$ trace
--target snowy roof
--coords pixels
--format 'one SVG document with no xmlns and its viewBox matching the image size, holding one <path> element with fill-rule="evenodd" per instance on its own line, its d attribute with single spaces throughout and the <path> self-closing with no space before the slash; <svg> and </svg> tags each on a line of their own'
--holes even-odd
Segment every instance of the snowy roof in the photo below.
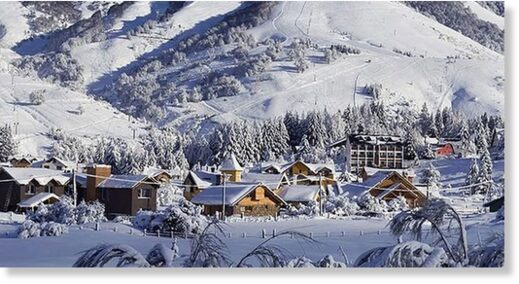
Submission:
<svg viewBox="0 0 519 284">
<path fill-rule="evenodd" d="M 192 178 L 194 183 L 200 188 L 205 188 L 212 185 L 212 184 L 216 184 L 219 183 L 220 178 L 220 174 L 218 173 L 209 172 L 205 171 L 190 171 L 188 175 Z"/>
<path fill-rule="evenodd" d="M 369 167 L 366 166 L 363 168 L 369 177 L 377 173 L 378 172 L 386 172 L 386 174 L 389 174 L 391 172 L 397 172 L 402 175 L 404 176 L 406 175 L 411 177 L 415 177 L 417 175 L 416 174 L 413 169 L 400 169 L 384 168 L 384 169 Z"/>
<path fill-rule="evenodd" d="M 359 197 L 363 195 L 364 194 L 388 177 L 390 173 L 382 171 L 379 171 L 365 181 L 361 183 L 348 183 L 350 184 L 341 185 L 342 191 L 345 193 L 349 193 L 347 194 L 351 197 Z"/>
<path fill-rule="evenodd" d="M 307 186 L 309 185 L 290 185 L 288 186 L 283 186 L 279 193 L 278 193 L 280 197 L 287 202 L 307 202 L 315 200 L 320 190 L 319 186 L 313 185 Z"/>
<path fill-rule="evenodd" d="M 170 176 L 171 176 L 171 172 L 169 172 L 166 170 L 158 168 L 150 167 L 146 167 L 142 172 L 142 174 L 152 177 L 155 177 L 161 174 L 166 174 Z"/>
<path fill-rule="evenodd" d="M 349 184 L 344 184 L 340 185 L 343 194 L 347 194 L 349 198 L 357 198 L 369 192 L 369 188 L 364 187 L 362 183 L 347 183 Z"/>
<path fill-rule="evenodd" d="M 148 178 L 148 176 L 144 175 L 112 175 L 100 183 L 97 187 L 100 188 L 113 188 L 126 189 L 130 189 L 134 187 L 142 181 Z"/>
<path fill-rule="evenodd" d="M 268 165 L 263 168 L 263 170 L 265 170 L 271 167 L 275 168 L 278 172 L 285 172 L 294 165 L 299 162 L 305 165 L 315 174 L 324 169 L 328 169 L 329 170 L 333 173 L 335 172 L 335 166 L 334 164 L 316 163 L 307 163 L 300 160 L 282 164 L 277 163 L 273 163 Z"/>
<path fill-rule="evenodd" d="M 3 170 L 14 179 L 15 179 L 17 183 L 23 185 L 28 184 L 31 180 L 35 180 L 37 182 L 41 185 L 48 184 L 52 180 L 53 180 L 62 185 L 68 183 L 71 178 L 70 174 L 67 174 L 63 172 L 49 169 L 39 168 L 16 168 L 4 167 Z"/>
<path fill-rule="evenodd" d="M 241 177 L 242 182 L 253 183 L 259 183 L 268 184 L 268 186 L 273 187 L 277 186 L 281 181 L 282 181 L 283 177 L 287 177 L 283 174 L 271 174 L 263 173 L 251 172 L 247 172 L 242 174 L 242 179 Z"/>
<path fill-rule="evenodd" d="M 225 185 L 225 205 L 232 205 L 236 204 L 239 200 L 260 185 L 259 183 L 234 183 Z M 208 187 L 193 197 L 192 202 L 196 204 L 211 205 L 222 205 L 223 185 L 214 185 Z"/>
<path fill-rule="evenodd" d="M 51 157 L 43 162 L 42 164 L 45 163 L 56 163 L 61 165 L 67 168 L 72 169 L 76 168 L 76 164 L 78 167 L 82 167 L 85 165 L 83 164 L 77 163 L 73 161 L 69 161 L 61 159 L 57 157 Z"/>
<path fill-rule="evenodd" d="M 222 170 L 227 171 L 225 170 L 234 171 L 243 171 L 243 169 L 238 162 L 234 154 L 231 154 L 222 164 L 220 170 Z"/>
<path fill-rule="evenodd" d="M 30 156 L 26 156 L 14 155 L 15 156 L 10 156 L 8 159 L 8 161 L 10 161 L 14 159 L 15 160 L 22 161 L 20 160 L 25 160 L 30 163 L 31 163 L 36 160 L 38 160 L 34 157 Z"/>
<path fill-rule="evenodd" d="M 33 196 L 18 203 L 18 206 L 22 208 L 32 208 L 52 198 L 53 199 L 59 200 L 58 196 L 52 193 L 45 192 L 41 192 Z"/>
<path fill-rule="evenodd" d="M 383 198 L 396 189 L 401 186 L 401 183 L 395 183 L 386 189 L 379 193 L 381 194 L 377 195 L 377 198 Z"/>
<path fill-rule="evenodd" d="M 403 139 L 399 136 L 389 135 L 373 135 L 357 134 L 353 134 L 346 137 L 338 140 L 327 146 L 330 147 L 335 147 L 345 145 L 348 141 L 351 143 L 356 143 L 376 145 L 394 144 L 398 144 L 403 143 Z"/>
</svg>

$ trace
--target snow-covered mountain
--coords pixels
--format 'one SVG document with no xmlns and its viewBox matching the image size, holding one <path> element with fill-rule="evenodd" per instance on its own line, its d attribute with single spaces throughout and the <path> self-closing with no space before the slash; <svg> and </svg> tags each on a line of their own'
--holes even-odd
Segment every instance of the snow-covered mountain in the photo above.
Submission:
<svg viewBox="0 0 519 284">
<path fill-rule="evenodd" d="M 504 56 L 502 52 L 504 31 L 504 16 L 476 2 L 445 4 L 450 6 L 417 6 L 412 3 L 388 2 L 301 2 L 272 3 L 202 2 L 68 3 L 45 7 L 17 2 L 2 2 L 0 12 L 0 116 L 3 122 L 18 123 L 18 133 L 23 151 L 42 155 L 49 142 L 44 134 L 51 128 L 61 128 L 72 134 L 89 136 L 110 135 L 131 138 L 133 130 L 142 131 L 149 124 L 176 126 L 182 130 L 205 128 L 219 122 L 240 119 L 263 119 L 282 115 L 289 110 L 303 111 L 326 108 L 333 111 L 375 99 L 381 100 L 390 106 L 409 105 L 419 108 L 425 101 L 432 110 L 448 106 L 470 115 L 486 112 L 502 115 L 504 108 Z M 45 91 L 45 102 L 39 106 L 29 103 L 29 94 L 34 91 Z M 382 86 L 376 97 L 363 86 L 376 84 Z M 447 20 L 455 16 L 461 19 L 455 25 Z M 61 11 L 67 11 L 68 17 L 59 17 Z M 84 110 L 81 115 L 76 111 L 80 105 Z"/>
</svg>

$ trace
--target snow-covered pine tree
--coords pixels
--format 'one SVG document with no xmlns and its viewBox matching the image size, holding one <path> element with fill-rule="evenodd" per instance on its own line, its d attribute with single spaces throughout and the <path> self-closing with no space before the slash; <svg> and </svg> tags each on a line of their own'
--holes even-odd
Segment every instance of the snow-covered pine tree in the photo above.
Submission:
<svg viewBox="0 0 519 284">
<path fill-rule="evenodd" d="M 422 136 L 427 136 L 432 134 L 436 132 L 436 128 L 432 117 L 430 114 L 426 103 L 424 103 L 421 110 L 418 120 L 418 126 L 421 131 Z"/>
<path fill-rule="evenodd" d="M 479 185 L 477 186 L 476 193 L 485 194 L 489 193 L 491 189 L 493 184 L 492 174 L 493 170 L 493 163 L 488 149 L 484 149 L 480 161 L 480 168 L 478 181 Z"/>
<path fill-rule="evenodd" d="M 304 132 L 307 140 L 310 146 L 319 148 L 320 149 L 324 149 L 325 141 L 327 141 L 327 137 L 326 128 L 324 124 L 324 120 L 322 114 L 317 111 L 312 111 L 307 114 L 305 125 L 306 125 L 305 132 Z"/>
<path fill-rule="evenodd" d="M 17 143 L 14 138 L 12 134 L 12 130 L 10 126 L 6 124 L 2 127 L 0 127 L 0 161 L 3 162 L 7 161 L 9 157 L 16 154 L 17 147 Z"/>
<path fill-rule="evenodd" d="M 477 192 L 477 186 L 473 186 L 471 185 L 473 185 L 477 184 L 479 180 L 480 174 L 478 163 L 477 159 L 472 159 L 472 161 L 470 169 L 465 180 L 465 185 L 467 186 L 471 186 L 473 187 L 468 188 L 470 189 L 470 193 L 473 194 Z"/>
<path fill-rule="evenodd" d="M 443 135 L 444 131 L 443 116 L 441 111 L 440 110 L 438 108 L 434 116 L 434 124 L 437 132 L 437 136 L 436 137 L 440 138 L 442 133 Z"/>
<path fill-rule="evenodd" d="M 468 157 L 475 154 L 477 150 L 475 145 L 470 135 L 467 123 L 463 120 L 462 125 L 460 131 L 459 136 L 461 140 L 461 153 L 462 157 Z"/>
<path fill-rule="evenodd" d="M 289 141 L 289 145 L 293 148 L 299 145 L 300 145 L 303 132 L 302 133 L 301 121 L 298 114 L 290 111 L 285 114 L 283 121 L 287 130 L 290 139 Z"/>
<path fill-rule="evenodd" d="M 434 197 L 439 197 L 439 190 L 442 186 L 441 181 L 440 183 L 441 176 L 440 172 L 439 172 L 433 164 L 434 163 L 429 163 L 429 164 L 428 168 L 424 170 L 422 177 L 421 182 L 427 185 L 429 190 L 428 195 Z"/>
</svg>

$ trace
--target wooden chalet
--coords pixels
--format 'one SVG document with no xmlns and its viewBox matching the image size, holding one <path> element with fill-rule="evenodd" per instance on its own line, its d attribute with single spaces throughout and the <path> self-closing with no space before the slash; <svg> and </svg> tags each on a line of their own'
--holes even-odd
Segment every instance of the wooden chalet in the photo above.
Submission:
<svg viewBox="0 0 519 284">
<path fill-rule="evenodd" d="M 28 168 L 32 167 L 32 163 L 36 161 L 36 158 L 31 157 L 27 156 L 14 156 L 9 159 L 9 162 L 12 167 L 21 168 Z"/>
<path fill-rule="evenodd" d="M 254 216 L 277 216 L 279 208 L 286 205 L 286 202 L 275 193 L 268 187 L 260 183 L 232 183 L 224 185 L 213 185 L 208 187 L 193 197 L 191 201 L 195 204 L 202 205 L 204 214 L 209 215 L 216 215 L 216 212 L 222 212 L 224 204 L 223 195 L 225 189 L 225 216 L 235 215 Z"/>
<path fill-rule="evenodd" d="M 16 211 L 18 203 L 31 198 L 40 193 L 52 193 L 59 197 L 67 193 L 71 180 L 71 176 L 61 171 L 56 171 L 48 169 L 38 168 L 18 168 L 4 167 L 0 169 L 0 210 L 5 211 Z"/>
<path fill-rule="evenodd" d="M 161 183 L 146 175 L 111 175 L 111 166 L 107 165 L 92 164 L 87 166 L 87 172 L 82 178 L 78 178 L 78 200 L 93 201 L 98 200 L 104 204 L 106 214 L 115 215 L 135 215 L 141 209 L 155 211 L 157 208 L 156 198 L 157 194 L 157 190 Z"/>
<path fill-rule="evenodd" d="M 330 185 L 335 183 L 335 169 L 334 165 L 324 164 L 306 163 L 300 160 L 284 164 L 271 164 L 266 166 L 261 170 L 265 173 L 272 174 L 286 174 L 289 178 L 291 180 L 298 184 L 317 185 L 321 184 L 325 185 Z"/>
<path fill-rule="evenodd" d="M 423 205 L 427 196 L 405 177 L 396 171 L 380 171 L 361 183 L 351 183 L 342 186 L 342 192 L 347 194 L 351 197 L 360 197 L 365 194 L 370 194 L 376 198 L 389 201 L 402 195 L 406 200 L 409 207 L 414 208 Z"/>
</svg>

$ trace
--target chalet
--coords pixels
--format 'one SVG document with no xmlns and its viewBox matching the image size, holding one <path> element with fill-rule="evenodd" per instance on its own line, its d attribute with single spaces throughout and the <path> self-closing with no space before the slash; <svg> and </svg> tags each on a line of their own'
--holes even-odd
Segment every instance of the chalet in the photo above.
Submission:
<svg viewBox="0 0 519 284">
<path fill-rule="evenodd" d="M 326 185 L 335 183 L 335 167 L 331 164 L 322 164 L 306 163 L 300 160 L 284 164 L 271 164 L 266 166 L 261 170 L 265 173 L 274 174 L 285 174 L 297 184 L 316 185 L 322 184 Z"/>
<path fill-rule="evenodd" d="M 379 168 L 394 168 L 399 169 L 404 168 L 404 143 L 402 138 L 398 136 L 382 135 L 372 135 L 354 134 L 333 143 L 328 147 L 345 147 L 346 151 L 346 164 L 348 171 L 359 174 L 361 170 L 364 166 Z"/>
<path fill-rule="evenodd" d="M 455 154 L 454 147 L 451 143 L 438 143 L 434 148 L 434 152 L 436 157 L 446 157 L 451 156 Z"/>
<path fill-rule="evenodd" d="M 409 182 L 414 183 L 414 179 L 416 178 L 416 174 L 413 169 L 384 169 L 382 170 L 377 168 L 369 167 L 363 167 L 360 176 L 363 180 L 367 180 L 374 175 L 379 172 L 384 172 L 389 173 L 393 171 L 397 172 L 408 179 Z"/>
<path fill-rule="evenodd" d="M 173 179 L 173 175 L 172 173 L 162 169 L 152 168 L 146 168 L 142 173 L 147 176 L 154 179 L 159 182 L 162 183 L 168 183 Z"/>
<path fill-rule="evenodd" d="M 388 172 L 384 171 L 380 171 L 361 183 L 351 183 L 342 186 L 342 191 L 350 196 L 350 197 L 357 198 L 365 194 L 370 194 L 376 198 L 389 201 L 402 195 L 406 200 L 408 205 L 413 208 L 420 206 L 426 201 L 426 195 L 415 186 L 406 178 L 397 172 L 395 171 Z"/>
<path fill-rule="evenodd" d="M 55 194 L 58 197 L 63 195 L 69 190 L 68 186 L 71 180 L 71 176 L 61 171 L 57 171 L 48 169 L 36 168 L 15 168 L 5 167 L 0 169 L 0 210 L 5 211 L 14 211 L 19 203 L 44 192 Z"/>
<path fill-rule="evenodd" d="M 231 183 L 223 185 L 213 185 L 208 187 L 193 197 L 192 202 L 203 206 L 203 212 L 207 215 L 214 215 L 218 212 L 222 212 L 224 205 L 223 195 L 225 189 L 225 216 L 235 215 L 254 216 L 276 216 L 279 210 L 279 208 L 286 205 L 285 201 L 282 199 L 268 187 L 260 183 Z"/>
<path fill-rule="evenodd" d="M 311 202 L 319 202 L 322 197 L 321 195 L 322 191 L 320 186 L 316 185 L 284 185 L 277 193 L 283 200 L 289 204 L 296 206 L 300 204 L 304 204 L 306 205 Z"/>
<path fill-rule="evenodd" d="M 432 151 L 433 150 L 435 157 L 439 158 L 444 157 L 450 157 L 461 153 L 461 138 L 443 138 L 425 137 L 425 143 L 431 146 Z"/>
<path fill-rule="evenodd" d="M 85 176 L 79 184 L 86 185 L 78 187 L 78 200 L 93 201 L 98 200 L 104 204 L 106 213 L 112 215 L 135 215 L 140 209 L 155 211 L 157 207 L 156 200 L 157 190 L 160 185 L 155 179 L 146 175 L 111 175 L 111 166 L 107 165 L 94 164 L 86 166 L 86 174 L 80 174 L 77 176 Z"/>
<path fill-rule="evenodd" d="M 218 172 L 210 171 L 190 171 L 186 177 L 183 183 L 185 187 L 184 195 L 186 199 L 191 200 L 192 197 L 212 185 L 223 185 L 223 177 L 225 174 L 227 184 L 244 182 L 242 183 L 263 183 L 274 189 L 278 189 L 285 184 L 289 184 L 290 182 L 286 174 L 282 173 L 274 174 L 267 174 L 260 171 L 247 170 L 242 168 L 237 161 L 234 155 L 231 155 L 228 159 L 223 162 L 222 166 Z"/>
<path fill-rule="evenodd" d="M 33 162 L 37 159 L 29 156 L 14 156 L 9 159 L 9 162 L 12 167 L 21 168 L 29 168 L 31 167 Z"/>
<path fill-rule="evenodd" d="M 52 157 L 46 160 L 45 160 L 41 163 L 41 167 L 47 169 L 62 171 L 66 172 L 70 172 L 74 169 L 81 172 L 84 165 L 71 161 L 67 161 L 56 157 Z"/>
</svg>

